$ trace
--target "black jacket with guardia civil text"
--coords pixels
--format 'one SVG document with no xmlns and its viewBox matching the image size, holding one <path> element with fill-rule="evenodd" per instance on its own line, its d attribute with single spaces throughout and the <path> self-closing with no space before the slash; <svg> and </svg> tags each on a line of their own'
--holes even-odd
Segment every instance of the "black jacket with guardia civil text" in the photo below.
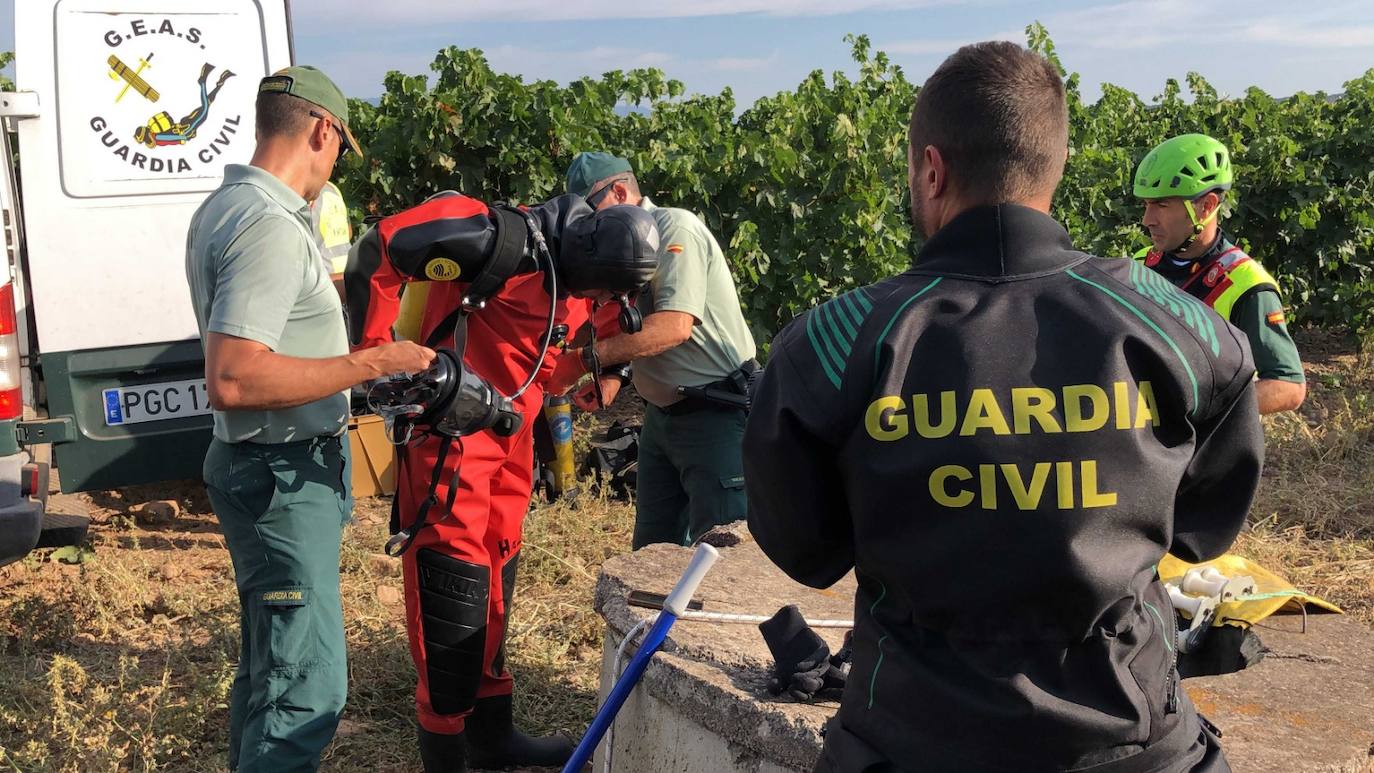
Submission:
<svg viewBox="0 0 1374 773">
<path fill-rule="evenodd" d="M 839 713 L 827 732 L 825 757 L 831 770 L 1063 770 L 1124 771 L 1185 770 L 1203 754 L 1195 711 L 1176 682 L 1173 611 L 1154 569 L 1166 551 L 1191 562 L 1221 555 L 1239 532 L 1258 483 L 1264 444 L 1252 386 L 1253 363 L 1243 336 L 1215 313 L 1136 261 L 1099 259 L 1073 249 L 1067 233 L 1046 214 L 1021 206 L 1002 205 L 969 209 L 932 236 L 908 272 L 833 299 L 796 319 L 776 337 L 750 416 L 743 446 L 751 532 L 772 560 L 799 582 L 825 588 L 853 569 L 858 579 L 853 667 Z"/>
</svg>

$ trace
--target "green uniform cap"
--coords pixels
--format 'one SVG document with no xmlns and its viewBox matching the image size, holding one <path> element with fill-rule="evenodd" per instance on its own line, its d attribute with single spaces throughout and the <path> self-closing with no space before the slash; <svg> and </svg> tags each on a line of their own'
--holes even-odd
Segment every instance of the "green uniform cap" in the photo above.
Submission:
<svg viewBox="0 0 1374 773">
<path fill-rule="evenodd" d="M 348 109 L 347 100 L 338 86 L 321 71 L 311 66 L 293 66 L 281 70 L 261 80 L 258 93 L 283 93 L 298 97 L 318 106 L 335 116 L 340 123 L 345 141 L 350 151 L 362 156 L 361 148 L 348 126 Z"/>
<path fill-rule="evenodd" d="M 596 151 L 579 153 L 570 164 L 566 174 L 566 192 L 586 197 L 590 194 L 595 183 L 618 173 L 632 172 L 632 168 L 628 160 L 606 152 Z"/>
</svg>

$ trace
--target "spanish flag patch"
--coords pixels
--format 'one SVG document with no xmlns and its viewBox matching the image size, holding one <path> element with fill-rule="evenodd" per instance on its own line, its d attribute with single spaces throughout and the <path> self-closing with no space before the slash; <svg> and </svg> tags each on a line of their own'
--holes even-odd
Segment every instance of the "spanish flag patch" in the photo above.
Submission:
<svg viewBox="0 0 1374 773">
<path fill-rule="evenodd" d="M 1266 315 L 1267 322 L 1272 325 L 1279 325 L 1284 324 L 1286 320 L 1285 315 L 1283 310 L 1276 310 Z"/>
<path fill-rule="evenodd" d="M 665 249 L 669 252 L 676 254 L 684 252 L 684 246 L 680 244 L 668 244 Z"/>
</svg>

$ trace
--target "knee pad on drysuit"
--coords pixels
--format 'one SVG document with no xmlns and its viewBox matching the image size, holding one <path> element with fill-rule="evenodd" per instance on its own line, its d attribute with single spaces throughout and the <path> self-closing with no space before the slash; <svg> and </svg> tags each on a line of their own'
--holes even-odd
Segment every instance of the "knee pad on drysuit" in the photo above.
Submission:
<svg viewBox="0 0 1374 773">
<path fill-rule="evenodd" d="M 434 712 L 441 715 L 460 714 L 473 708 L 480 679 L 485 648 L 491 568 L 455 559 L 428 548 L 421 548 L 416 555 L 419 597 L 429 696 Z"/>
</svg>

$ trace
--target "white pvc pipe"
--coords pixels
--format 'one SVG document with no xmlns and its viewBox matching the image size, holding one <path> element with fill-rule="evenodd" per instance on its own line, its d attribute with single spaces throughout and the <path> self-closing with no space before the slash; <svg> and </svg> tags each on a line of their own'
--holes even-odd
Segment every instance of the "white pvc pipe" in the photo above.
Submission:
<svg viewBox="0 0 1374 773">
<path fill-rule="evenodd" d="M 697 547 L 688 567 L 673 590 L 664 601 L 662 608 L 680 619 L 687 610 L 689 602 L 706 574 L 719 557 L 719 551 L 709 544 L 701 543 Z"/>
<path fill-rule="evenodd" d="M 1190 569 L 1182 579 L 1181 586 L 1182 592 L 1203 596 L 1216 597 L 1221 595 L 1227 586 L 1228 578 L 1214 567 Z"/>
<path fill-rule="evenodd" d="M 1186 595 L 1178 586 L 1169 584 L 1166 585 L 1172 604 L 1176 610 L 1187 613 L 1190 618 L 1195 617 L 1205 598 Z"/>
</svg>

